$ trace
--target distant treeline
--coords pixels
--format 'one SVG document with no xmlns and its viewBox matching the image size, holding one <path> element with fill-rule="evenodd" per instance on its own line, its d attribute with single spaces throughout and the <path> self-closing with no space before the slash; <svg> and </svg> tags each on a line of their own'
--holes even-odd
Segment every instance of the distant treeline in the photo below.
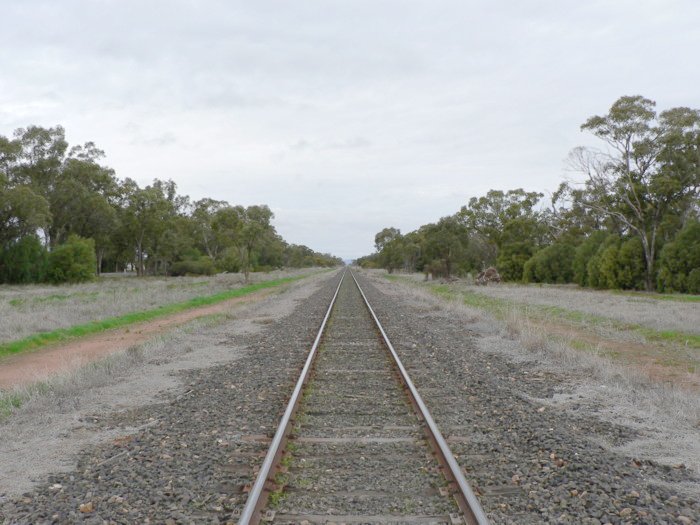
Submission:
<svg viewBox="0 0 700 525">
<path fill-rule="evenodd" d="M 423 271 L 437 275 L 466 274 L 495 265 L 505 280 L 550 283 L 574 283 L 590 287 L 700 293 L 700 112 L 693 109 L 678 107 L 656 114 L 654 102 L 639 95 L 617 99 L 606 115 L 590 117 L 580 128 L 602 139 L 603 149 L 577 148 L 570 153 L 569 166 L 581 179 L 577 182 L 565 182 L 545 201 L 544 194 L 517 189 L 505 192 L 493 190 L 481 197 L 472 199 L 456 213 L 403 235 L 396 228 L 385 228 L 375 236 L 376 253 L 356 260 L 363 267 L 381 267 L 390 270 Z"/>
<path fill-rule="evenodd" d="M 113 170 L 101 163 L 104 153 L 91 142 L 69 148 L 63 127 L 47 128 L 31 126 L 16 130 L 12 139 L 0 135 L 0 282 L 15 283 L 80 281 L 92 278 L 101 271 L 120 271 L 131 268 L 140 275 L 212 274 L 223 271 L 231 272 L 265 270 L 281 267 L 333 266 L 343 264 L 340 258 L 314 252 L 309 247 L 287 244 L 277 233 L 271 223 L 273 214 L 267 206 L 234 206 L 224 201 L 207 198 L 192 202 L 188 196 L 178 194 L 175 182 L 155 179 L 152 184 L 142 188 L 132 179 L 118 180 Z"/>
</svg>

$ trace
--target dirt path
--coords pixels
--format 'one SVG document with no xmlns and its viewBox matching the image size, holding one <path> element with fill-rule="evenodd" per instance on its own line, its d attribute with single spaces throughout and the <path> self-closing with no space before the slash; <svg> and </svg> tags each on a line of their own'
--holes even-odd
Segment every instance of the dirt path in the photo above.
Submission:
<svg viewBox="0 0 700 525">
<path fill-rule="evenodd" d="M 180 312 L 153 320 L 107 331 L 63 343 L 47 346 L 32 352 L 18 354 L 0 359 L 0 389 L 10 389 L 43 380 L 55 374 L 70 371 L 114 352 L 124 350 L 141 343 L 151 338 L 195 319 L 224 312 L 234 306 L 259 301 L 274 291 L 267 289 L 212 305 Z"/>
</svg>

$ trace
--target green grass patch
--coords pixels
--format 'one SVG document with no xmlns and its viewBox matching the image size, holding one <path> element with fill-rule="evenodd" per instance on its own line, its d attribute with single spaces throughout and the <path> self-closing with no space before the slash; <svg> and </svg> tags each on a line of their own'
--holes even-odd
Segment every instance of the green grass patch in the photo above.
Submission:
<svg viewBox="0 0 700 525">
<path fill-rule="evenodd" d="M 11 299 L 8 303 L 12 306 L 19 307 L 28 304 L 36 304 L 60 302 L 71 298 L 78 297 L 85 299 L 94 299 L 99 296 L 99 292 L 81 292 L 83 293 L 67 294 L 53 294 L 45 296 L 40 296 L 29 298 L 19 298 Z"/>
<path fill-rule="evenodd" d="M 685 302 L 700 302 L 700 295 L 684 294 L 672 294 L 654 293 L 640 292 L 616 290 L 613 293 L 640 299 L 646 299 L 666 301 Z"/>
<path fill-rule="evenodd" d="M 165 288 L 169 289 L 185 288 L 192 287 L 206 286 L 210 283 L 207 281 L 193 281 L 195 282 L 179 283 L 175 283 L 167 284 Z"/>
<path fill-rule="evenodd" d="M 9 394 L 5 395 L 0 395 L 0 420 L 4 419 L 10 416 L 14 410 L 20 407 L 22 403 L 22 398 L 17 394 Z"/>
<path fill-rule="evenodd" d="M 18 340 L 0 344 L 0 357 L 34 349 L 47 345 L 141 322 L 199 307 L 211 305 L 242 296 L 264 289 L 275 287 L 307 277 L 309 274 L 261 282 L 207 296 L 198 297 L 182 302 L 165 305 L 148 310 L 134 312 L 101 320 L 93 321 L 83 324 L 32 335 Z"/>
</svg>

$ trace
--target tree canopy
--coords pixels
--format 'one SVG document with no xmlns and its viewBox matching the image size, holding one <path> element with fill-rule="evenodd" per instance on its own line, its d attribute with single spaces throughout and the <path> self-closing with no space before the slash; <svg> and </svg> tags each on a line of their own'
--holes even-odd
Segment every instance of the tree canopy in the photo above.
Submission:
<svg viewBox="0 0 700 525">
<path fill-rule="evenodd" d="M 656 284 L 662 290 L 691 291 L 700 275 L 695 255 L 699 249 L 696 228 L 700 212 L 700 111 L 683 106 L 657 112 L 655 102 L 641 96 L 623 96 L 613 103 L 606 114 L 589 117 L 580 128 L 601 140 L 602 148 L 576 147 L 570 153 L 569 164 L 575 179 L 561 183 L 546 203 L 543 193 L 519 188 L 506 191 L 490 190 L 482 197 L 472 197 L 456 214 L 402 236 L 396 228 L 385 228 L 375 238 L 377 253 L 357 260 L 363 265 L 395 269 L 401 267 L 409 271 L 434 271 L 439 265 L 446 274 L 476 272 L 494 264 L 506 280 L 556 283 L 575 282 L 583 286 L 591 286 L 653 290 Z M 462 226 L 461 230 L 446 228 L 456 223 Z"/>
<path fill-rule="evenodd" d="M 103 270 L 114 271 L 132 269 L 140 275 L 196 273 L 212 273 L 216 271 L 243 271 L 248 276 L 249 271 L 287 266 L 335 266 L 343 263 L 338 257 L 316 252 L 304 246 L 288 245 L 277 233 L 272 223 L 273 213 L 267 205 L 240 206 L 207 197 L 191 203 L 189 196 L 179 194 L 174 180 L 157 179 L 143 188 L 132 179 L 118 179 L 114 171 L 103 164 L 104 154 L 92 141 L 69 148 L 62 126 L 48 128 L 31 126 L 15 130 L 12 138 L 0 136 L 0 282 L 33 282 L 49 278 L 52 282 L 83 280 Z"/>
</svg>

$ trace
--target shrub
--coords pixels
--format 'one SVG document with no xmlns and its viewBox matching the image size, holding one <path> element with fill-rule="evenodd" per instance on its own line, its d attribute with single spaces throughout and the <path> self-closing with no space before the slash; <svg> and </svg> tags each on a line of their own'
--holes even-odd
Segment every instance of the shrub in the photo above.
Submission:
<svg viewBox="0 0 700 525">
<path fill-rule="evenodd" d="M 693 294 L 700 294 L 700 267 L 694 269 L 688 274 L 687 285 L 687 292 Z"/>
<path fill-rule="evenodd" d="M 599 267 L 598 287 L 614 289 L 619 288 L 618 273 L 619 241 L 617 238 L 616 242 L 609 245 L 600 253 L 598 265 Z"/>
<path fill-rule="evenodd" d="M 216 273 L 216 269 L 212 260 L 206 256 L 202 256 L 195 259 L 189 259 L 176 262 L 171 265 L 170 272 L 172 276 L 197 275 L 212 275 Z"/>
<path fill-rule="evenodd" d="M 535 282 L 560 284 L 571 282 L 573 278 L 573 268 L 572 266 L 575 252 L 575 248 L 571 245 L 564 243 L 555 243 L 540 250 L 528 260 L 524 266 L 523 273 L 523 280 L 526 282 Z"/>
<path fill-rule="evenodd" d="M 616 283 L 616 278 L 614 270 L 615 260 L 617 257 L 617 252 L 620 242 L 620 238 L 616 235 L 612 234 L 607 236 L 599 245 L 594 255 L 588 261 L 586 266 L 587 272 L 586 282 L 588 286 L 596 288 L 606 288 L 615 287 Z"/>
<path fill-rule="evenodd" d="M 694 220 L 681 229 L 672 242 L 667 243 L 661 251 L 659 260 L 658 287 L 660 291 L 673 292 L 700 293 L 698 282 L 700 271 L 700 223 Z"/>
<path fill-rule="evenodd" d="M 216 265 L 217 270 L 233 273 L 236 273 L 240 271 L 242 266 L 239 250 L 233 247 L 230 247 L 225 250 L 220 258 L 217 260 Z"/>
<path fill-rule="evenodd" d="M 96 260 L 94 244 L 94 240 L 80 237 L 72 234 L 65 243 L 55 248 L 49 255 L 47 277 L 50 282 L 55 283 L 76 283 L 89 281 L 95 278 L 96 272 Z"/>
<path fill-rule="evenodd" d="M 622 243 L 618 253 L 616 274 L 617 287 L 624 289 L 628 289 L 645 290 L 645 263 L 643 247 L 641 240 L 637 237 L 633 237 Z"/>
<path fill-rule="evenodd" d="M 594 286 L 589 283 L 588 274 L 588 263 L 596 254 L 600 246 L 608 237 L 608 233 L 604 231 L 595 231 L 576 248 L 572 263 L 573 277 L 573 281 L 582 286 Z"/>
<path fill-rule="evenodd" d="M 0 253 L 0 282 L 19 284 L 23 284 L 40 282 L 44 280 L 46 276 L 48 257 L 47 251 L 37 236 L 33 235 L 28 235 L 18 240 L 5 250 Z"/>
<path fill-rule="evenodd" d="M 507 281 L 518 281 L 522 279 L 524 266 L 527 261 L 531 258 L 535 250 L 534 244 L 527 241 L 506 243 L 502 248 L 497 258 L 497 268 L 502 278 Z"/>
</svg>

